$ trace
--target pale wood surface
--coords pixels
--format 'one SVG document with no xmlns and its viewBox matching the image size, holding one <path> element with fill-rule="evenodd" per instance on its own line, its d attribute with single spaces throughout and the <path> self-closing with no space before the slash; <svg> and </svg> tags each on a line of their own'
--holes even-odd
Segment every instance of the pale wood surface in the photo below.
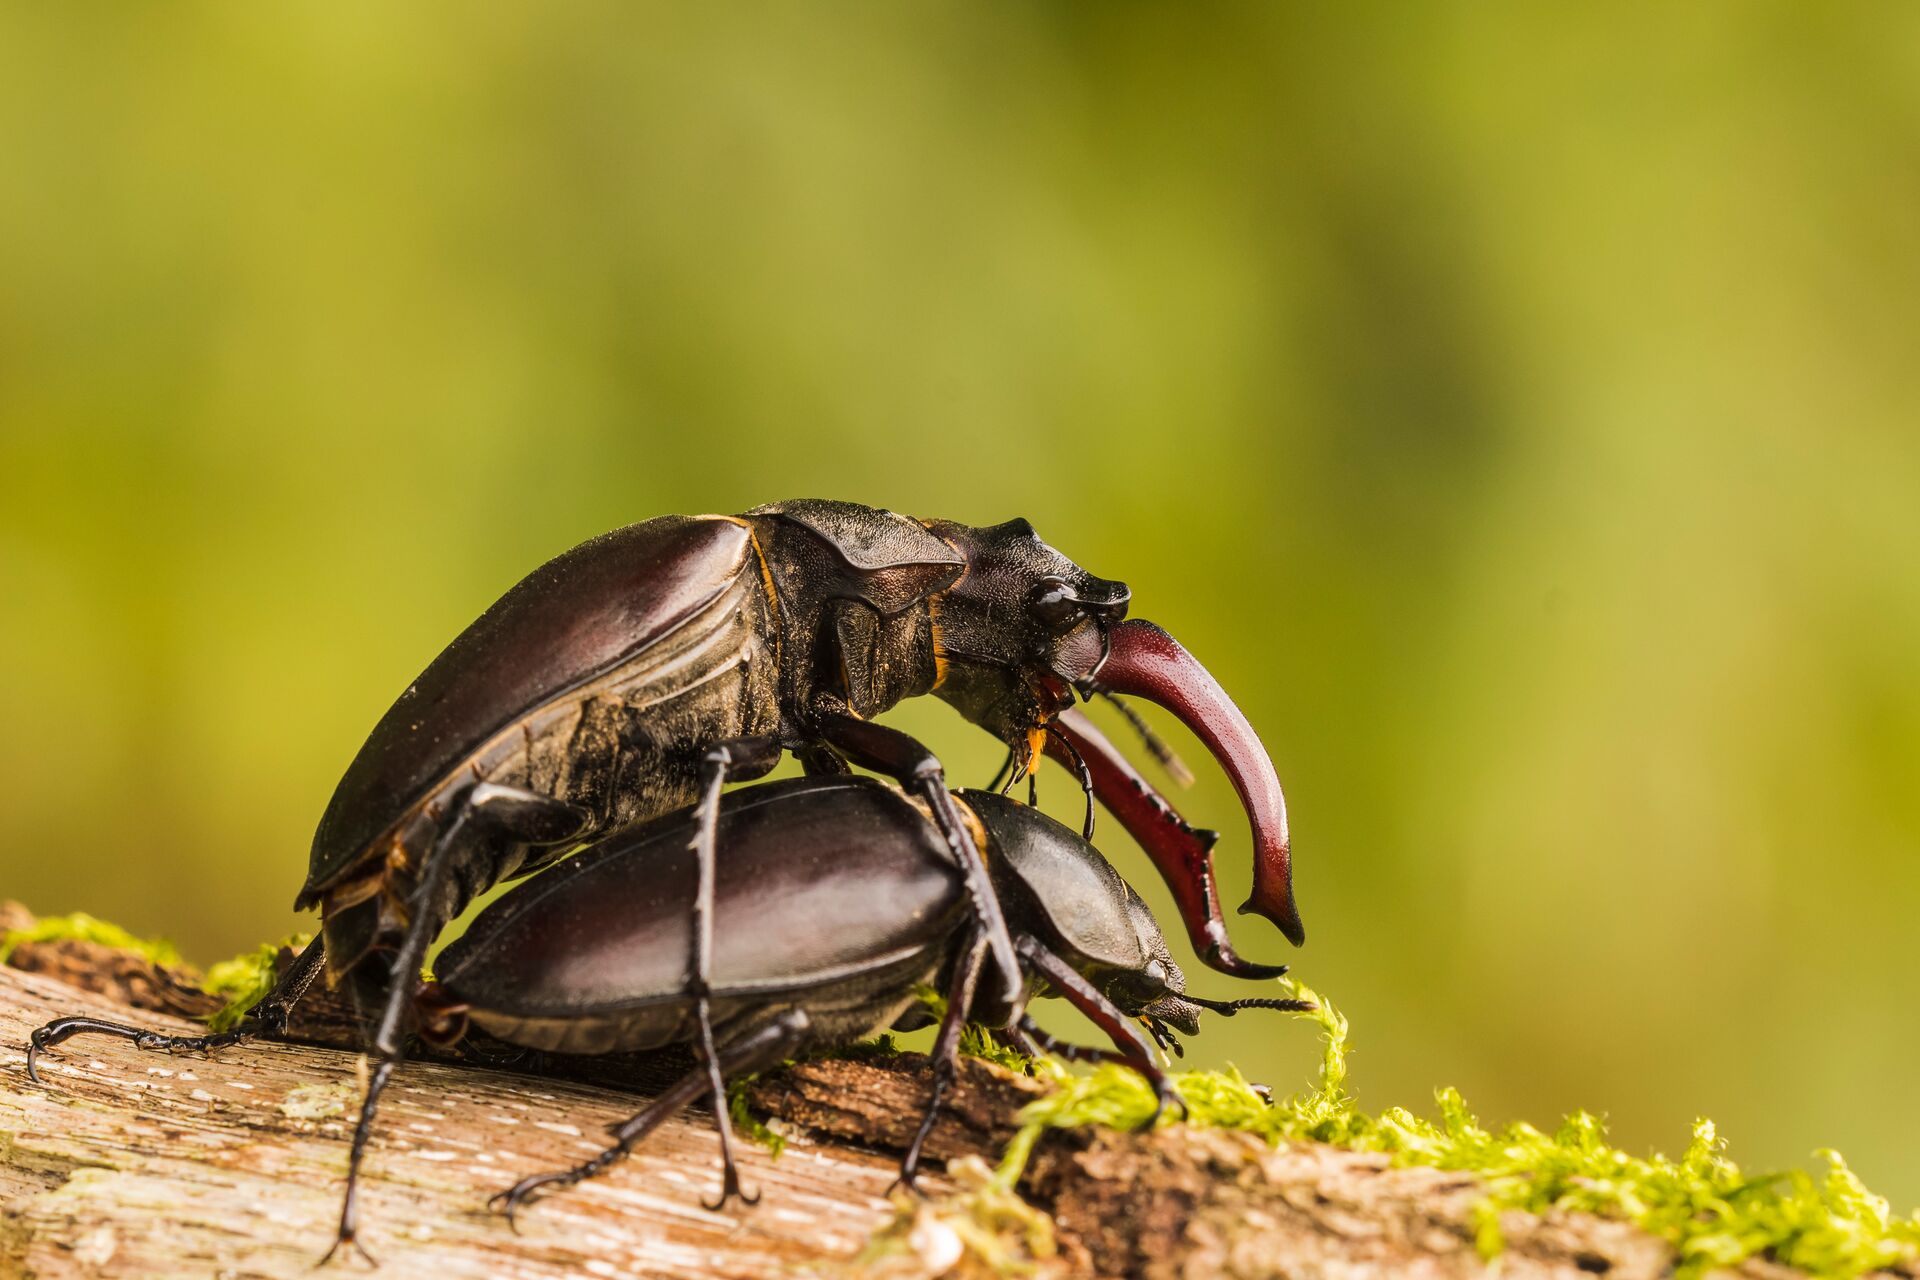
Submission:
<svg viewBox="0 0 1920 1280">
<path fill-rule="evenodd" d="M 125 1020 L 131 1011 L 44 977 L 0 969 L 0 1196 L 6 1203 L 3 1269 L 21 1275 L 307 1277 L 331 1238 L 357 1088 L 355 1055 L 335 1050 L 266 1044 L 223 1049 L 215 1060 L 153 1055 L 116 1040 L 79 1038 L 43 1061 L 44 1090 L 25 1082 L 23 1045 L 33 1026 L 73 1012 Z M 776 1161 L 751 1146 L 743 1157 L 747 1178 L 766 1198 L 757 1208 L 708 1212 L 701 1203 L 716 1192 L 715 1141 L 702 1114 L 669 1123 L 611 1175 L 528 1208 L 516 1234 L 484 1205 L 489 1196 L 527 1173 L 573 1164 L 603 1146 L 603 1129 L 637 1110 L 637 1098 L 597 1088 L 440 1063 L 404 1067 L 387 1093 L 364 1184 L 365 1239 L 387 1278 L 502 1278 L 786 1275 L 793 1264 L 851 1255 L 890 1214 L 883 1196 L 894 1175 L 893 1158 L 834 1145 L 794 1145 Z M 192 1033 L 192 1024 L 156 1013 L 132 1012 L 140 1024 Z"/>
</svg>

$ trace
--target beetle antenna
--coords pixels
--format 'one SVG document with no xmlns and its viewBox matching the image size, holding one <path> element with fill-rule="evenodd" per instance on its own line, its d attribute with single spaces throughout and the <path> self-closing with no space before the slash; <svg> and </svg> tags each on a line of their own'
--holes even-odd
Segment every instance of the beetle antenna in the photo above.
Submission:
<svg viewBox="0 0 1920 1280">
<path fill-rule="evenodd" d="M 1180 997 L 1188 1002 L 1230 1017 L 1242 1009 L 1260 1008 L 1299 1013 L 1315 1012 L 1319 1007 L 1311 1001 L 1296 999 L 1270 998 L 1246 998 L 1228 1001 L 1216 1001 L 1189 994 Z"/>
<path fill-rule="evenodd" d="M 1192 787 L 1196 777 L 1167 742 L 1156 733 L 1140 714 L 1118 695 L 1095 683 L 1093 691 L 1114 706 L 1141 740 L 1146 749 L 1180 787 Z"/>
<path fill-rule="evenodd" d="M 1045 730 L 1051 740 L 1060 745 L 1070 759 L 1083 791 L 1085 810 L 1082 838 L 1090 843 L 1093 839 L 1095 828 L 1094 790 L 1089 767 L 1081 753 L 1069 738 L 1050 723 Z"/>
</svg>

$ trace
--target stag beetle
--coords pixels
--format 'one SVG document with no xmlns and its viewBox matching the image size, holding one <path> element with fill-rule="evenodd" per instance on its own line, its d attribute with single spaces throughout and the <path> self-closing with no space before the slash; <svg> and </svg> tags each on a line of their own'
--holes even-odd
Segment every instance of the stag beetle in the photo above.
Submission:
<svg viewBox="0 0 1920 1280">
<path fill-rule="evenodd" d="M 1240 959 L 1229 946 L 1208 861 L 1214 833 L 1190 828 L 1071 707 L 1076 694 L 1136 694 L 1167 707 L 1205 741 L 1236 785 L 1253 827 L 1255 909 L 1297 943 L 1304 938 L 1292 898 L 1284 800 L 1272 765 L 1251 726 L 1203 667 L 1157 626 L 1127 619 L 1127 586 L 1093 576 L 1041 541 L 1025 519 L 981 528 L 808 498 L 759 507 L 741 516 L 662 517 L 601 535 L 534 570 L 456 637 L 386 712 L 349 766 L 319 823 L 297 909 L 321 908 L 322 938 L 221 1044 L 278 1029 L 323 963 L 330 986 L 346 981 L 374 1025 L 366 1115 L 404 1054 L 411 982 L 433 937 L 477 894 L 605 834 L 694 803 L 698 885 L 687 954 L 703 1048 L 714 1050 L 701 989 L 710 972 L 716 822 L 723 785 L 764 775 L 790 749 L 813 774 L 845 772 L 850 763 L 891 776 L 926 803 L 982 921 L 1002 979 L 1012 983 L 1020 965 L 975 838 L 949 794 L 939 760 L 915 740 L 870 719 L 905 698 L 933 692 L 1003 741 L 1029 771 L 1043 750 L 1068 763 L 1146 849 L 1172 888 L 1196 948 L 1211 966 L 1251 977 L 1275 971 Z M 341 1241 L 353 1239 L 352 1204 L 343 1206 Z M 724 1126 L 718 1070 L 708 1078 Z"/>
<path fill-rule="evenodd" d="M 916 1003 L 915 990 L 931 983 L 946 993 L 929 1104 L 901 1165 L 901 1181 L 913 1186 L 923 1146 L 955 1075 L 961 1030 L 969 1019 L 1009 1026 L 1027 1051 L 1122 1062 L 1143 1074 L 1160 1098 L 1149 1127 L 1168 1103 L 1180 1105 L 1138 1024 L 1165 1043 L 1197 1032 L 1200 1010 L 1305 1009 L 1305 1002 L 1274 998 L 1213 1001 L 1191 995 L 1147 906 L 1091 844 L 1036 809 L 990 792 L 964 791 L 949 796 L 986 853 L 1020 961 L 1012 1003 L 997 983 L 976 991 L 991 948 L 964 881 L 927 802 L 871 778 L 797 778 L 733 791 L 717 808 L 720 872 L 713 904 L 714 946 L 705 987 L 691 984 L 685 960 L 694 934 L 690 908 L 703 883 L 693 838 L 703 817 L 687 810 L 609 836 L 493 902 L 437 960 L 434 979 L 414 990 L 416 1021 L 426 1039 L 451 1044 L 472 1025 L 508 1043 L 561 1054 L 603 1054 L 686 1044 L 706 1053 L 698 995 L 704 991 L 716 1054 L 615 1130 L 613 1146 L 575 1168 L 527 1177 L 494 1199 L 509 1214 L 539 1188 L 576 1183 L 609 1167 L 663 1121 L 710 1090 L 710 1076 L 759 1070 L 805 1052 L 844 1045 L 896 1024 Z M 1113 1041 L 1112 1050 L 1066 1045 L 1041 1031 L 1024 1010 L 1030 996 L 1065 997 Z M 34 1035 L 28 1062 L 70 1035 L 101 1026 L 75 1018 Z M 717 1123 L 724 1174 L 719 1204 L 740 1190 L 729 1130 Z M 352 1139 L 356 1158 L 368 1141 L 373 1116 L 364 1113 Z M 350 1161 L 348 1199 L 360 1164 Z"/>
</svg>

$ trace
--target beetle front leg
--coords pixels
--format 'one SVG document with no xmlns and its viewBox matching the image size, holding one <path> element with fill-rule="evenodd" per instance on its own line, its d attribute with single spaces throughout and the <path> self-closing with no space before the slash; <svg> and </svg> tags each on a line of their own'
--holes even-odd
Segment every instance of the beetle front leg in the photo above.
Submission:
<svg viewBox="0 0 1920 1280">
<path fill-rule="evenodd" d="M 693 847 L 697 866 L 697 885 L 693 914 L 693 953 L 690 964 L 689 990 L 694 999 L 702 1053 L 706 1067 L 723 1160 L 723 1184 L 718 1201 L 705 1207 L 716 1211 L 735 1195 L 750 1205 L 759 1198 L 742 1190 L 734 1156 L 728 1099 L 711 1021 L 710 979 L 717 853 L 716 848 L 718 814 L 722 791 L 730 776 L 759 777 L 778 765 L 783 749 L 780 738 L 768 735 L 718 744 L 708 749 L 702 758 Z"/>
<path fill-rule="evenodd" d="M 1111 1038 L 1118 1052 L 1067 1045 L 1046 1034 L 1024 1014 L 1018 1019 L 1017 1034 L 1072 1059 L 1108 1061 L 1124 1064 L 1141 1075 L 1156 1092 L 1156 1108 L 1138 1128 L 1143 1131 L 1152 1129 L 1170 1103 L 1185 1115 L 1185 1104 L 1155 1060 L 1153 1048 L 1128 1016 L 1080 974 L 1029 934 L 1019 940 L 1020 956 L 1062 996 Z"/>
<path fill-rule="evenodd" d="M 947 788 L 940 760 L 915 739 L 897 730 L 841 712 L 829 712 L 816 717 L 816 732 L 855 764 L 885 774 L 926 801 L 956 863 L 964 873 L 967 889 L 1002 978 L 1004 999 L 1010 1004 L 1018 999 L 1021 988 L 1021 969 L 1010 933 L 986 867 L 984 853 Z"/>
<path fill-rule="evenodd" d="M 477 783 L 461 795 L 426 856 L 418 884 L 410 900 L 408 927 L 387 975 L 371 1047 L 375 1061 L 362 1102 L 349 1153 L 346 1185 L 335 1240 L 321 1259 L 322 1266 L 345 1245 L 374 1261 L 357 1239 L 357 1201 L 358 1175 L 370 1137 L 378 1101 L 393 1071 L 405 1059 L 406 1021 L 429 940 L 445 923 L 438 904 L 456 855 L 477 840 L 506 838 L 524 843 L 549 844 L 562 842 L 585 827 L 589 817 L 573 805 L 538 794 L 490 783 Z"/>
</svg>

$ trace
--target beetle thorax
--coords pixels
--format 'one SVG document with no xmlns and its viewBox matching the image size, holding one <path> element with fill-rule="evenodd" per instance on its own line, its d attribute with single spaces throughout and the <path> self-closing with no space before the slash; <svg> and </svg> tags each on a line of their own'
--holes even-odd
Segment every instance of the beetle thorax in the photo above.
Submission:
<svg viewBox="0 0 1920 1280">
<path fill-rule="evenodd" d="M 938 682 L 931 606 L 926 594 L 894 584 L 885 570 L 863 573 L 851 568 L 837 549 L 809 528 L 785 519 L 762 516 L 755 523 L 781 630 L 780 697 L 789 732 L 803 729 L 809 714 L 824 702 L 841 703 L 862 717 L 879 714 L 903 699 L 930 692 Z"/>
</svg>

